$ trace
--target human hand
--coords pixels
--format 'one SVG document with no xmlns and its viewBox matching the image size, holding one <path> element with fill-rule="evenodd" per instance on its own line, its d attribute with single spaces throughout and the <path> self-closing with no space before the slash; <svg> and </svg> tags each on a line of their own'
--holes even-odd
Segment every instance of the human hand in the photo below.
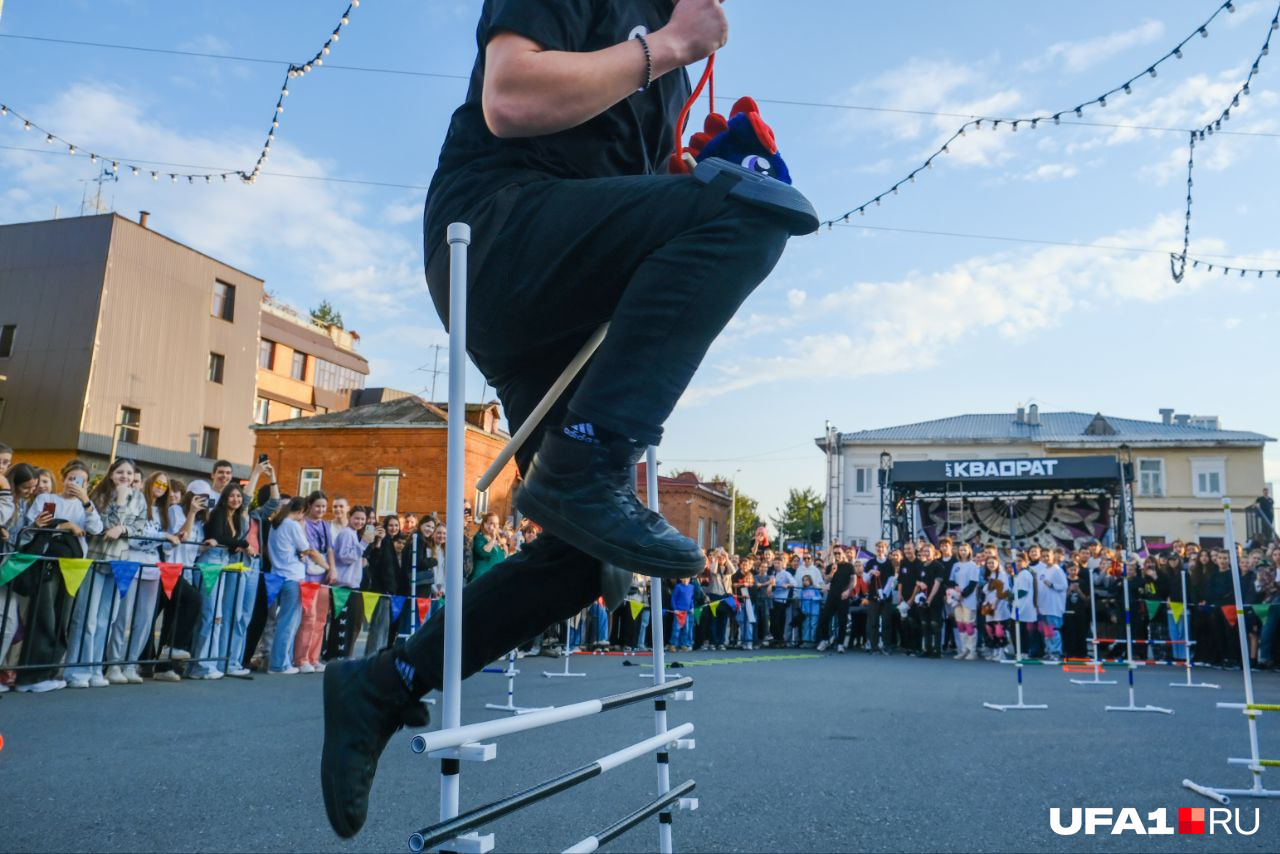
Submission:
<svg viewBox="0 0 1280 854">
<path fill-rule="evenodd" d="M 207 547 L 212 547 L 217 545 L 217 541 L 211 538 L 205 540 L 203 544 Z"/>
<path fill-rule="evenodd" d="M 181 545 L 182 543 L 181 539 L 177 536 L 173 534 L 165 534 L 164 537 L 167 541 L 176 546 Z"/>
<path fill-rule="evenodd" d="M 89 501 L 87 491 L 81 486 L 73 482 L 67 484 L 66 491 L 70 496 L 78 500 L 83 504 Z"/>
<path fill-rule="evenodd" d="M 272 481 L 276 480 L 274 469 L 270 462 L 265 462 L 261 464 L 261 472 L 265 475 Z"/>
<path fill-rule="evenodd" d="M 117 540 L 127 533 L 127 528 L 122 525 L 117 525 L 106 530 L 103 535 L 107 540 Z"/>
<path fill-rule="evenodd" d="M 83 537 L 85 534 L 84 530 L 79 526 L 72 522 L 65 522 L 60 528 L 69 532 L 78 537 Z"/>
<path fill-rule="evenodd" d="M 35 527 L 40 528 L 47 528 L 52 522 L 54 517 L 52 513 L 45 512 L 38 515 L 35 520 Z"/>
<path fill-rule="evenodd" d="M 680 65 L 688 65 L 706 58 L 728 43 L 729 27 L 722 0 L 676 0 L 675 8 L 667 25 L 654 34 L 670 41 L 671 46 Z"/>
</svg>

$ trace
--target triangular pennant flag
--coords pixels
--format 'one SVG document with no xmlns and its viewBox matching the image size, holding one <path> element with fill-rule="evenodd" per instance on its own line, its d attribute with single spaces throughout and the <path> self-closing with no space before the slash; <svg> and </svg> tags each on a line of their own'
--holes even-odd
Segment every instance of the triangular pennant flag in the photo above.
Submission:
<svg viewBox="0 0 1280 854">
<path fill-rule="evenodd" d="M 274 606 L 277 597 L 285 582 L 285 578 L 275 573 L 263 573 L 263 579 L 266 590 L 268 608 Z"/>
<path fill-rule="evenodd" d="M 1251 606 L 1258 619 L 1265 625 L 1271 605 L 1271 603 L 1262 603 Z"/>
<path fill-rule="evenodd" d="M 1170 602 L 1170 610 L 1175 621 L 1179 623 L 1182 621 L 1185 608 L 1184 603 L 1178 602 Z"/>
<path fill-rule="evenodd" d="M 1238 618 L 1238 610 L 1235 605 L 1226 605 L 1222 607 L 1222 611 L 1225 618 L 1232 627 L 1236 626 Z"/>
<path fill-rule="evenodd" d="M 374 592 L 365 591 L 361 593 L 363 604 L 363 611 L 366 622 L 371 622 L 376 607 L 381 594 Z"/>
<path fill-rule="evenodd" d="M 209 595 L 213 593 L 218 579 L 222 571 L 222 565 L 202 563 L 198 563 L 195 568 L 201 573 L 202 581 L 201 589 L 205 595 Z"/>
<path fill-rule="evenodd" d="M 223 568 L 225 571 L 242 572 L 246 570 L 245 565 L 241 562 L 227 564 Z"/>
<path fill-rule="evenodd" d="M 718 612 L 719 600 L 713 601 L 708 605 L 711 611 L 713 617 L 718 616 Z"/>
<path fill-rule="evenodd" d="M 736 612 L 738 608 L 737 600 L 734 596 L 730 596 L 725 599 L 721 600 L 722 603 L 727 605 L 732 611 Z"/>
<path fill-rule="evenodd" d="M 637 620 L 644 607 L 644 603 L 632 600 L 628 602 L 632 619 Z"/>
<path fill-rule="evenodd" d="M 425 623 L 429 614 L 432 609 L 432 600 L 429 598 L 419 598 L 415 600 L 419 624 Z"/>
<path fill-rule="evenodd" d="M 686 624 L 688 616 L 688 612 L 684 611 L 675 611 L 675 618 L 679 626 L 683 628 Z"/>
<path fill-rule="evenodd" d="M 403 596 L 391 596 L 391 623 L 395 623 L 404 607 L 407 597 Z"/>
<path fill-rule="evenodd" d="M 352 591 L 350 588 L 346 588 L 334 586 L 331 591 L 333 602 L 333 613 L 336 615 L 341 615 L 346 607 Z"/>
<path fill-rule="evenodd" d="M 299 584 L 301 605 L 304 610 L 310 610 L 314 603 L 320 589 L 321 584 L 317 582 L 302 582 Z"/>
<path fill-rule="evenodd" d="M 6 584 L 26 570 L 38 559 L 38 555 L 28 554 L 11 554 L 0 567 L 0 585 Z"/>
<path fill-rule="evenodd" d="M 173 591 L 181 575 L 183 565 L 176 563 L 169 563 L 164 562 L 156 564 L 160 575 L 161 585 L 165 598 L 172 598 Z"/>
<path fill-rule="evenodd" d="M 1154 619 L 1156 614 L 1163 603 L 1158 600 L 1143 600 L 1146 606 L 1147 614 L 1149 620 Z"/>
<path fill-rule="evenodd" d="M 126 596 L 131 585 L 141 568 L 140 563 L 131 561 L 111 561 L 110 563 L 117 588 L 122 598 Z"/>
<path fill-rule="evenodd" d="M 78 591 L 94 561 L 89 559 L 59 558 L 58 563 L 68 594 L 74 597 Z"/>
</svg>

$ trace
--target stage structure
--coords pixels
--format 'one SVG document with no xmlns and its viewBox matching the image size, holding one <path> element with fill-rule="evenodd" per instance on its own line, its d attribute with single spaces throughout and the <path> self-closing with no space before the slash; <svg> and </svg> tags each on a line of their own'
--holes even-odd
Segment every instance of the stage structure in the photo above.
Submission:
<svg viewBox="0 0 1280 854">
<path fill-rule="evenodd" d="M 1134 540 L 1131 504 L 1126 499 L 1126 484 L 1132 480 L 1132 468 L 1113 456 L 1066 456 L 1034 458 L 937 460 L 898 462 L 882 459 L 882 531 L 896 548 L 905 540 L 923 536 L 935 542 L 944 534 L 960 542 L 994 543 L 1006 549 L 1016 541 L 1024 548 L 1032 544 L 1076 550 L 1094 539 L 1123 545 Z"/>
</svg>

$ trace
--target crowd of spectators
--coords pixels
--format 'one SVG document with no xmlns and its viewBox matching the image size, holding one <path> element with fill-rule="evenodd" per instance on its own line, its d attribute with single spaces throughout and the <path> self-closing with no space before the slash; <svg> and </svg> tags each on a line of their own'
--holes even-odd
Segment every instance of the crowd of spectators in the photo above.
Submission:
<svg viewBox="0 0 1280 854">
<path fill-rule="evenodd" d="M 430 513 L 385 514 L 318 491 L 305 496 L 282 496 L 270 462 L 261 458 L 244 485 L 233 480 L 230 462 L 215 462 L 210 477 L 185 483 L 118 458 L 97 478 L 81 460 L 69 460 L 57 473 L 19 462 L 0 444 L 0 690 L 48 690 L 250 675 L 254 670 L 283 675 L 323 672 L 326 661 L 374 652 L 411 631 L 441 592 L 446 526 Z M 1280 620 L 1280 548 L 1239 550 L 1244 613 L 1236 615 L 1229 554 L 1177 541 L 1122 568 L 1118 553 L 1095 542 L 1074 552 L 1031 544 L 1013 554 L 992 544 L 955 543 L 944 537 L 938 542 L 876 543 L 874 553 L 835 544 L 828 553 L 777 553 L 761 540 L 744 556 L 713 549 L 700 576 L 661 584 L 662 620 L 669 651 L 782 648 L 998 661 L 1021 655 L 1045 660 L 1124 658 L 1124 589 L 1127 584 L 1136 658 L 1177 662 L 1185 656 L 1188 622 L 1197 663 L 1239 667 L 1236 619 L 1244 619 L 1251 659 L 1262 668 L 1273 664 Z M 567 646 L 628 652 L 648 650 L 651 636 L 650 580 L 637 574 L 625 601 L 609 611 L 601 598 L 571 622 L 531 639 L 521 651 L 557 655 Z M 506 524 L 493 512 L 475 518 L 465 507 L 464 571 L 469 581 L 482 575 L 539 535 L 535 523 Z M 65 561 L 84 566 L 79 584 L 67 582 Z"/>
</svg>

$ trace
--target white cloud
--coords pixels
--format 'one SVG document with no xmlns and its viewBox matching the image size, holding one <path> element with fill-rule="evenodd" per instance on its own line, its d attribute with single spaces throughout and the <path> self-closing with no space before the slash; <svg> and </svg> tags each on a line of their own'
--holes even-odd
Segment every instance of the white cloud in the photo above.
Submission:
<svg viewBox="0 0 1280 854">
<path fill-rule="evenodd" d="M 787 294 L 788 305 L 793 309 L 799 309 L 804 305 L 807 299 L 807 294 L 804 290 L 798 289 L 790 289 Z"/>
<path fill-rule="evenodd" d="M 1063 163 L 1046 163 L 1022 175 L 1022 180 L 1037 182 L 1068 179 L 1074 177 L 1078 174 L 1078 168 L 1074 165 Z"/>
<path fill-rule="evenodd" d="M 1165 29 L 1163 22 L 1149 19 L 1133 28 L 1081 41 L 1064 41 L 1056 43 L 1047 48 L 1043 57 L 1025 65 L 1033 70 L 1058 62 L 1069 72 L 1076 73 L 1086 70 L 1106 60 L 1131 48 L 1158 40 L 1164 35 Z"/>
<path fill-rule="evenodd" d="M 741 326 L 733 337 L 718 342 L 699 379 L 686 395 L 684 403 L 694 403 L 761 384 L 803 379 L 817 372 L 834 379 L 915 371 L 943 364 L 952 349 L 998 338 L 1014 340 L 1065 324 L 1075 311 L 1107 309 L 1126 302 L 1147 303 L 1170 299 L 1195 290 L 1211 279 L 1195 272 L 1178 284 L 1170 280 L 1166 255 L 1091 252 L 1072 247 L 1050 247 L 1029 252 L 976 256 L 937 272 L 914 271 L 895 281 L 855 281 L 797 307 L 784 324 L 807 330 L 783 354 L 758 357 L 759 347 Z M 1176 246 L 1180 239 L 1180 217 L 1175 214 L 1159 217 L 1150 226 L 1099 238 L 1099 245 Z M 1221 252 L 1222 242 L 1202 236 L 1196 241 L 1201 252 Z M 780 324 L 776 319 L 773 326 L 759 326 L 761 335 Z"/>
</svg>

